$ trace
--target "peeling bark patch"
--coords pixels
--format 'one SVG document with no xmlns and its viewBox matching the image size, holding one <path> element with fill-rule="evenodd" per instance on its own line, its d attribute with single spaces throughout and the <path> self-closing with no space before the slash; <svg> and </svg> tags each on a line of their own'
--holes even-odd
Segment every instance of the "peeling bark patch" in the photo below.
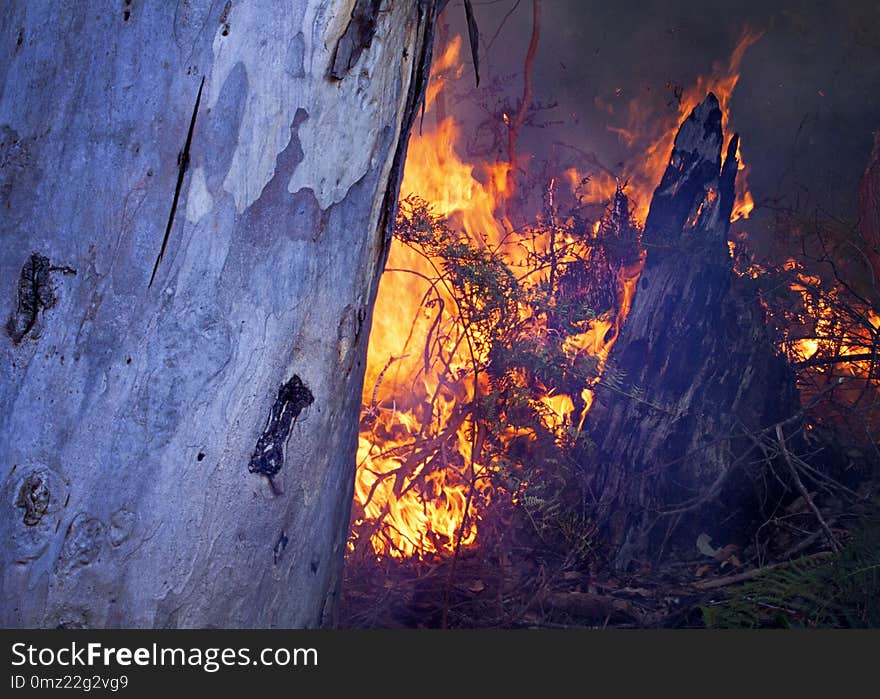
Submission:
<svg viewBox="0 0 880 699">
<path fill-rule="evenodd" d="M 369 48 L 376 31 L 376 22 L 379 11 L 381 0 L 357 0 L 348 24 L 336 47 L 330 73 L 330 77 L 336 80 L 342 80 L 354 66 L 365 49 Z"/>
<path fill-rule="evenodd" d="M 19 278 L 16 307 L 6 324 L 6 333 L 16 345 L 34 328 L 40 311 L 52 308 L 57 300 L 50 272 L 61 272 L 65 274 L 76 274 L 75 270 L 69 267 L 56 267 L 51 265 L 48 257 L 33 253 L 23 265 Z"/>
<path fill-rule="evenodd" d="M 50 500 L 50 492 L 48 485 L 38 472 L 34 472 L 25 479 L 20 488 L 14 505 L 25 510 L 23 521 L 25 525 L 30 527 L 38 524 L 46 513 L 48 509 Z"/>
<path fill-rule="evenodd" d="M 178 176 L 170 212 L 161 247 L 153 268 L 148 288 L 152 286 L 159 265 L 164 255 L 174 220 L 183 183 L 184 177 L 190 161 L 190 149 L 195 125 L 205 81 L 204 75 L 200 83 L 184 147 L 178 157 Z"/>
<path fill-rule="evenodd" d="M 283 530 L 282 530 L 277 541 L 273 549 L 273 564 L 277 565 L 277 564 L 281 557 L 289 542 L 289 539 Z"/>
<path fill-rule="evenodd" d="M 84 513 L 78 513 L 69 526 L 58 562 L 58 569 L 69 572 L 74 569 L 86 566 L 94 562 L 100 554 L 105 538 L 105 527 L 101 521 Z"/>
<path fill-rule="evenodd" d="M 367 314 L 367 310 L 365 306 L 354 307 L 349 304 L 343 311 L 338 327 L 337 347 L 340 366 L 342 371 L 347 372 L 349 368 L 349 361 L 353 356 L 352 351 L 358 344 Z"/>
<path fill-rule="evenodd" d="M 300 30 L 293 38 L 290 43 L 288 53 L 288 62 L 290 75 L 295 78 L 301 78 L 305 77 L 305 54 L 306 46 L 303 33 Z"/>
<path fill-rule="evenodd" d="M 299 376 L 294 374 L 290 380 L 279 387 L 277 398 L 272 407 L 264 430 L 257 443 L 249 464 L 249 472 L 267 476 L 274 490 L 272 479 L 281 469 L 284 463 L 286 443 L 294 424 L 302 411 L 314 402 L 314 398 L 310 390 L 303 383 Z"/>
</svg>

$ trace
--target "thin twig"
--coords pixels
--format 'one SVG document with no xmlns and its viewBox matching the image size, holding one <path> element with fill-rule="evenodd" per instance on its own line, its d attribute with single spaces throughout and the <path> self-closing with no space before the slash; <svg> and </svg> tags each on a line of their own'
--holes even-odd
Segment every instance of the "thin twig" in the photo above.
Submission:
<svg viewBox="0 0 880 699">
<path fill-rule="evenodd" d="M 840 546 L 830 528 L 801 480 L 785 442 L 784 434 L 781 425 L 777 425 L 775 431 L 779 446 L 796 487 L 805 501 L 813 512 L 828 541 L 831 548 L 835 553 L 840 551 Z"/>
</svg>

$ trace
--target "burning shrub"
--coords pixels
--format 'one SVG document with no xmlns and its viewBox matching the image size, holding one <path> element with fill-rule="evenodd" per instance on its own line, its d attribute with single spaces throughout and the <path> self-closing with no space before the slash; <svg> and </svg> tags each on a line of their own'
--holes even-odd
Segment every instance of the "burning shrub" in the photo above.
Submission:
<svg viewBox="0 0 880 699">
<path fill-rule="evenodd" d="M 404 354 L 392 355 L 375 381 L 361 427 L 360 469 L 350 551 L 354 554 L 369 542 L 370 553 L 399 557 L 451 553 L 475 540 L 477 524 L 486 516 L 488 501 L 507 500 L 509 513 L 520 512 L 526 529 L 541 540 L 552 527 L 571 543 L 590 529 L 578 496 L 569 492 L 577 462 L 571 454 L 585 448 L 580 429 L 591 399 L 588 387 L 597 381 L 624 314 L 621 309 L 635 278 L 631 270 L 640 264 L 641 253 L 627 198 L 619 188 L 606 217 L 594 227 L 572 215 L 560 224 L 554 212 L 526 230 L 494 246 L 475 245 L 472 236 L 457 231 L 424 200 L 412 196 L 401 201 L 395 235 L 424 270 L 412 273 L 423 283 L 419 313 L 407 337 Z M 394 386 L 406 385 L 409 396 L 398 390 L 383 399 L 385 383 L 395 368 Z M 609 299 L 599 315 L 587 304 L 595 298 Z M 405 365 L 411 355 L 420 360 Z"/>
</svg>

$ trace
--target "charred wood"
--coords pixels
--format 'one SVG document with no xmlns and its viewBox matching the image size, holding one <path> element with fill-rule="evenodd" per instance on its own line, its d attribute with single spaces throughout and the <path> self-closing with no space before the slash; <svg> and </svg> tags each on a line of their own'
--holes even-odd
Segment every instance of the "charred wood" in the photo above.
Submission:
<svg viewBox="0 0 880 699">
<path fill-rule="evenodd" d="M 771 344 L 758 300 L 740 286 L 733 272 L 727 241 L 737 167 L 737 136 L 731 138 L 722 164 L 722 116 L 716 96 L 710 94 L 681 125 L 666 171 L 654 194 L 642 241 L 648 253 L 630 313 L 613 349 L 589 417 L 588 433 L 595 447 L 587 490 L 594 495 L 594 515 L 614 553 L 615 566 L 625 568 L 635 561 L 656 562 L 673 550 L 686 554 L 696 552 L 694 541 L 704 532 L 717 541 L 727 542 L 753 518 L 767 494 L 750 475 L 760 457 L 747 435 L 800 415 L 793 373 Z"/>
</svg>

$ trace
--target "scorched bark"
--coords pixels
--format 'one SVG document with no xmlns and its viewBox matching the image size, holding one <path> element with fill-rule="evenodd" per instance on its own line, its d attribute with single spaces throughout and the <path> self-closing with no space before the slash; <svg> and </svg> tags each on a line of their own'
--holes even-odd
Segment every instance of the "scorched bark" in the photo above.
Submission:
<svg viewBox="0 0 880 699">
<path fill-rule="evenodd" d="M 722 116 L 716 97 L 710 93 L 681 126 L 665 174 L 654 194 L 643 237 L 647 257 L 629 316 L 613 348 L 588 419 L 590 437 L 595 444 L 594 465 L 587 490 L 595 499 L 594 513 L 614 551 L 616 565 L 623 569 L 635 561 L 653 563 L 673 549 L 688 555 L 696 552 L 696 540 L 702 533 L 722 545 L 730 542 L 757 512 L 760 486 L 750 480 L 749 464 L 761 458 L 747 434 L 798 416 L 799 408 L 793 377 L 784 358 L 776 353 L 767 334 L 761 306 L 734 275 L 726 239 L 735 195 L 737 135 L 731 139 L 722 165 Z"/>
</svg>

